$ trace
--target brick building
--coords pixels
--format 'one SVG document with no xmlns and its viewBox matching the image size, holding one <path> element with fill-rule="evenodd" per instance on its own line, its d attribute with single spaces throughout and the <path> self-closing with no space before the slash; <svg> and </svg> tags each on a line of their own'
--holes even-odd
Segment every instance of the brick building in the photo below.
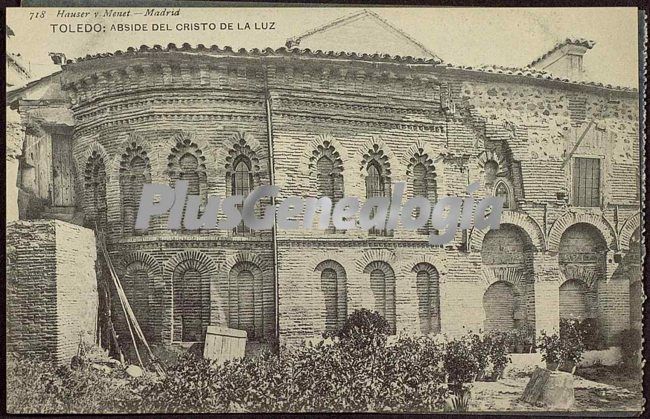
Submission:
<svg viewBox="0 0 650 419">
<path fill-rule="evenodd" d="M 147 46 L 67 61 L 60 72 L 12 93 L 8 98 L 28 126 L 24 144 L 47 144 L 50 162 L 45 169 L 24 157 L 18 185 L 25 196 L 21 218 L 53 217 L 98 226 L 108 234 L 108 245 L 144 333 L 154 342 L 200 342 L 209 323 L 247 330 L 250 340 L 294 342 L 336 329 L 347 314 L 362 306 L 380 311 L 398 333 L 461 333 L 467 329 L 509 329 L 530 325 L 538 331 L 557 328 L 560 318 L 596 318 L 609 341 L 621 330 L 640 323 L 643 294 L 640 264 L 640 156 L 638 91 L 580 80 L 581 60 L 594 43 L 568 39 L 526 68 L 467 68 L 444 64 L 423 46 L 368 11 L 289 40 L 287 48 L 235 51 L 227 47 Z M 244 225 L 232 231 L 169 231 L 162 216 L 143 234 L 132 229 L 143 183 L 169 183 L 188 179 L 191 194 L 225 196 L 249 191 L 257 185 L 280 185 L 281 196 L 389 196 L 393 182 L 407 181 L 406 196 L 466 196 L 467 185 L 480 180 L 475 199 L 492 193 L 507 198 L 500 230 L 460 230 L 451 244 L 436 247 L 428 245 L 428 229 L 391 231 L 289 230 L 250 232 Z M 357 40 L 360 51 L 322 52 L 318 42 L 342 37 L 357 24 L 374 36 Z M 393 55 L 376 54 L 367 43 L 371 38 Z"/>
</svg>

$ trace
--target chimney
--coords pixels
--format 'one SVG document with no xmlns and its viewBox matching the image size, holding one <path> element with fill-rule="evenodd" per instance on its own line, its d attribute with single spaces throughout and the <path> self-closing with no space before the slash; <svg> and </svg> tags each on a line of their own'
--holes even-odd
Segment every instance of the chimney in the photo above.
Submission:
<svg viewBox="0 0 650 419">
<path fill-rule="evenodd" d="M 595 45 L 594 41 L 582 39 L 567 39 L 555 45 L 555 47 L 528 65 L 528 67 L 547 72 L 559 77 L 574 80 L 581 80 L 584 78 L 583 57 L 585 53 Z"/>
</svg>

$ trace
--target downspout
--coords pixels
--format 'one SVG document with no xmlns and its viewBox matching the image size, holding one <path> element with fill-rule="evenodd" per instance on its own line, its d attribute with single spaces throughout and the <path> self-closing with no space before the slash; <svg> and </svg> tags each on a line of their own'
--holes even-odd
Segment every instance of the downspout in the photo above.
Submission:
<svg viewBox="0 0 650 419">
<path fill-rule="evenodd" d="M 272 103 L 268 81 L 267 66 L 260 60 L 262 69 L 264 76 L 264 85 L 265 107 L 267 123 L 268 159 L 270 182 L 270 186 L 275 185 L 275 180 L 273 142 Z M 275 337 L 279 343 L 280 332 L 279 323 L 279 294 L 278 261 L 277 238 L 277 222 L 274 210 L 272 236 L 273 267 L 274 283 L 275 329 Z M 271 196 L 271 204 L 275 209 L 275 198 Z"/>
</svg>

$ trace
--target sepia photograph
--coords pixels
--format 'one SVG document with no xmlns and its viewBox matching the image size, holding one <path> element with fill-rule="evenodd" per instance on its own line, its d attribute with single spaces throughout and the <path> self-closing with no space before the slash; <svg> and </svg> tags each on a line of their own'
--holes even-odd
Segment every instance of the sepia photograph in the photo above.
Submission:
<svg viewBox="0 0 650 419">
<path fill-rule="evenodd" d="M 645 13 L 634 7 L 550 8 L 339 7 L 320 5 L 220 7 L 169 1 L 165 7 L 129 1 L 130 7 L 70 7 L 55 7 L 15 7 L 6 9 L 6 298 L 6 408 L 8 414 L 215 413 L 315 413 L 324 412 L 517 414 L 522 415 L 637 416 L 644 413 L 643 360 L 645 148 Z"/>
</svg>

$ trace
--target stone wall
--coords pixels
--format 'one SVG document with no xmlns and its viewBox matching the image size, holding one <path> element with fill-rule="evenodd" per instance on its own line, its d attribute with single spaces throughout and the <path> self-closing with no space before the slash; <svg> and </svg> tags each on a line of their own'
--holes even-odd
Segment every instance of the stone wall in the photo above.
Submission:
<svg viewBox="0 0 650 419">
<path fill-rule="evenodd" d="M 90 343 L 95 342 L 98 297 L 95 275 L 95 261 L 96 257 L 93 231 L 59 221 L 50 220 L 46 221 L 17 221 L 7 224 L 7 351 L 50 359 L 66 364 L 77 351 L 80 339 Z"/>
</svg>

